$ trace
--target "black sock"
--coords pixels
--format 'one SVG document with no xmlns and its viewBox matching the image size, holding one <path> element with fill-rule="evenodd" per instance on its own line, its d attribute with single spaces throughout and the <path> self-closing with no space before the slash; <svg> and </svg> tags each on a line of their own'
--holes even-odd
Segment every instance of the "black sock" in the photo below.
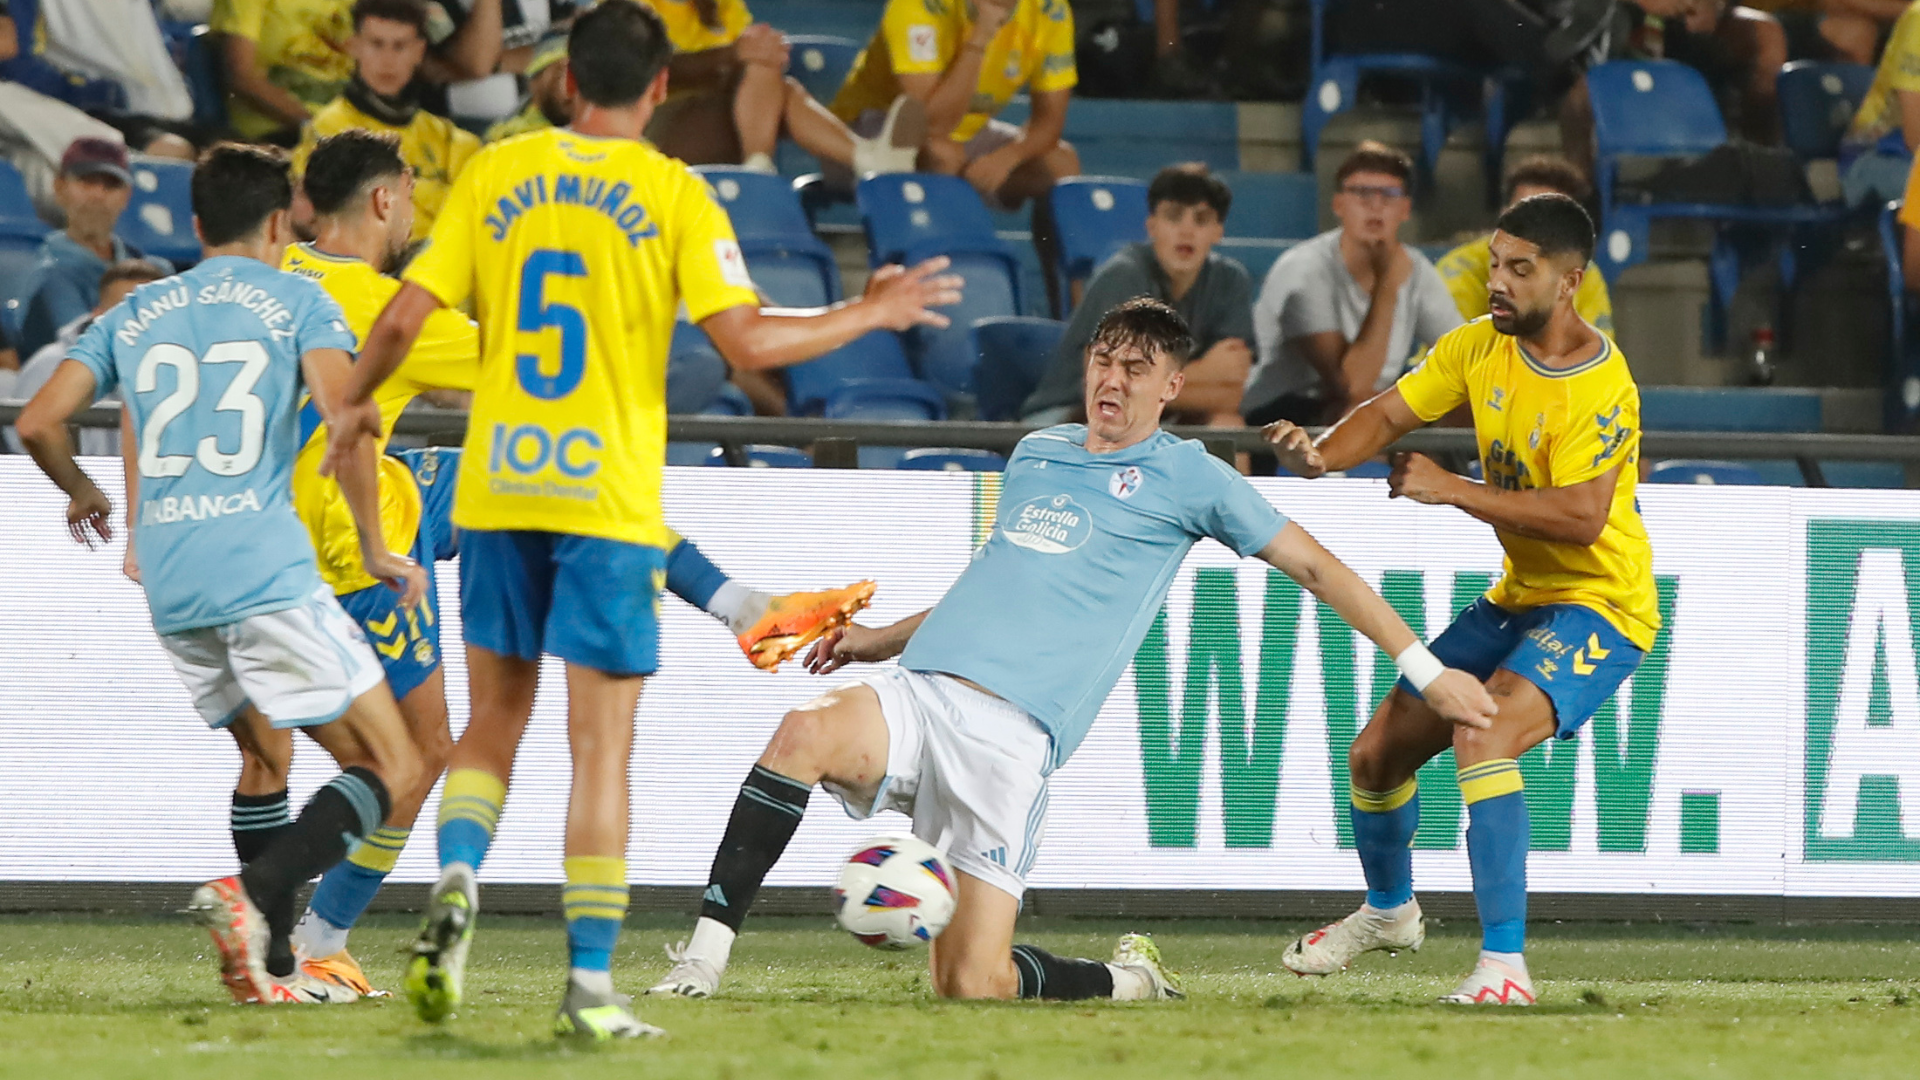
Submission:
<svg viewBox="0 0 1920 1080">
<path fill-rule="evenodd" d="M 701 915 L 718 921 L 738 932 L 764 878 L 783 853 L 804 814 L 811 788 L 756 764 L 743 783 L 710 873 L 710 882 L 703 899 Z"/>
<path fill-rule="evenodd" d="M 266 963 L 270 974 L 284 976 L 293 973 L 293 957 L 288 940 L 295 922 L 294 899 L 297 888 L 344 858 L 351 845 L 376 830 L 391 810 L 390 795 L 379 777 L 367 769 L 352 766 L 315 793 L 296 821 L 242 871 L 241 879 L 249 896 L 265 916 L 273 938 Z"/>
<path fill-rule="evenodd" d="M 288 792 L 283 789 L 277 792 L 260 795 L 233 793 L 230 814 L 230 824 L 235 851 L 242 866 L 249 864 L 268 848 L 277 837 L 292 824 L 288 802 Z"/>
<path fill-rule="evenodd" d="M 1113 992 L 1112 971 L 1101 961 L 1056 957 L 1034 946 L 1017 944 L 1012 950 L 1015 968 L 1018 975 L 1018 997 L 1025 999 L 1076 1000 L 1111 997 Z"/>
</svg>

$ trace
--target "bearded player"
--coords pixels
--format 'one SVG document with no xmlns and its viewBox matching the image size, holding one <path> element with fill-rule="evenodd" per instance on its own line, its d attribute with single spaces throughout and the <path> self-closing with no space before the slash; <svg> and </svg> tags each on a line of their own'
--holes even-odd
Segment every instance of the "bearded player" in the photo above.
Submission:
<svg viewBox="0 0 1920 1080">
<path fill-rule="evenodd" d="M 1282 421 L 1265 430 L 1285 467 L 1306 478 L 1350 468 L 1462 404 L 1470 404 L 1486 483 L 1467 481 L 1418 453 L 1397 455 L 1389 482 L 1390 496 L 1455 507 L 1492 526 L 1506 553 L 1505 575 L 1432 643 L 1439 660 L 1482 678 L 1500 708 L 1491 728 L 1471 729 L 1449 724 L 1432 699 L 1402 679 L 1349 748 L 1353 831 L 1368 890 L 1359 911 L 1290 945 L 1282 962 L 1297 974 L 1329 975 L 1365 951 L 1419 948 L 1426 930 L 1413 890 L 1410 846 L 1419 820 L 1415 771 L 1449 746 L 1455 751 L 1459 786 L 1469 812 L 1468 851 L 1483 938 L 1480 960 L 1446 1002 L 1532 1005 L 1536 996 L 1524 956 L 1528 816 L 1518 756 L 1550 737 L 1570 738 L 1636 669 L 1660 628 L 1651 551 L 1635 502 L 1640 435 L 1638 392 L 1625 359 L 1608 337 L 1583 320 L 1573 307 L 1595 243 L 1592 221 L 1578 203 L 1563 194 L 1539 194 L 1504 212 L 1490 238 L 1489 314 L 1440 338 L 1424 363 L 1314 441 L 1300 428 Z"/>
<path fill-rule="evenodd" d="M 1125 935 L 1109 962 L 1058 957 L 1014 940 L 1015 916 L 1044 832 L 1049 775 L 1071 757 L 1142 641 L 1189 549 L 1206 537 L 1287 573 L 1392 657 L 1453 723 L 1485 725 L 1494 705 L 1471 674 L 1445 670 L 1387 603 L 1230 467 L 1158 428 L 1166 406 L 1180 394 L 1195 342 L 1177 312 L 1159 301 L 1140 297 L 1104 316 L 1085 351 L 1085 425 L 1054 426 L 1025 436 L 1008 462 L 993 534 L 935 608 L 885 628 L 850 627 L 816 644 L 808 662 L 816 672 L 899 657 L 900 661 L 788 712 L 742 787 L 714 861 L 700 919 L 687 946 L 669 951 L 675 965 L 651 992 L 706 998 L 717 991 L 735 938 L 763 880 L 788 845 L 818 783 L 860 819 L 890 808 L 912 816 L 914 834 L 942 849 L 957 874 L 959 906 L 929 955 L 934 992 L 950 998 L 1151 999 L 1179 996 L 1178 985 L 1145 935 Z"/>
</svg>

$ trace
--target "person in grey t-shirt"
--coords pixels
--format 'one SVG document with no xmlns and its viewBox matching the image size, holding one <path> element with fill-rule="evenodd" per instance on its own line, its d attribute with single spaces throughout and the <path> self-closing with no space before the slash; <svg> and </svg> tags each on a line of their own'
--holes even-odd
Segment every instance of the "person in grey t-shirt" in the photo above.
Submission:
<svg viewBox="0 0 1920 1080">
<path fill-rule="evenodd" d="M 1163 168 L 1149 185 L 1148 243 L 1129 245 L 1095 271 L 1041 381 L 1022 406 L 1023 420 L 1046 425 L 1083 419 L 1083 374 L 1087 346 L 1100 320 L 1115 307 L 1135 297 L 1149 296 L 1173 306 L 1194 333 L 1198 355 L 1185 369 L 1185 386 L 1167 409 L 1170 416 L 1180 421 L 1239 428 L 1242 392 L 1253 357 L 1252 289 L 1250 276 L 1239 262 L 1211 251 L 1221 239 L 1232 196 L 1226 184 L 1197 162 Z"/>
<path fill-rule="evenodd" d="M 1275 263 L 1264 282 L 1253 312 L 1259 355 L 1245 390 L 1243 411 L 1249 425 L 1260 426 L 1282 418 L 1303 426 L 1329 423 L 1395 381 L 1430 344 L 1463 322 L 1442 279 L 1422 253 L 1399 242 L 1398 231 L 1411 215 L 1411 159 L 1378 142 L 1361 142 L 1338 169 L 1332 209 L 1342 226 L 1296 246 Z"/>
</svg>

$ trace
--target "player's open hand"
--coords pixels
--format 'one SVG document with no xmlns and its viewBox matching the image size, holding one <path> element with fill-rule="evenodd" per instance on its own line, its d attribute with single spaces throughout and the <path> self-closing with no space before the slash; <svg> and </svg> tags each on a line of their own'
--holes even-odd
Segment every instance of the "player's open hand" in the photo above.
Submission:
<svg viewBox="0 0 1920 1080">
<path fill-rule="evenodd" d="M 1470 674 L 1456 669 L 1446 669 L 1421 693 L 1426 703 L 1445 719 L 1458 726 L 1480 729 L 1490 728 L 1499 709 L 1482 683 Z"/>
<path fill-rule="evenodd" d="M 1392 456 L 1389 483 L 1389 497 L 1404 497 L 1427 505 L 1444 505 L 1449 503 L 1449 490 L 1459 481 L 1456 476 L 1425 455 L 1417 452 L 1405 452 Z"/>
<path fill-rule="evenodd" d="M 107 543 L 112 540 L 111 503 L 98 488 L 88 484 L 87 490 L 71 497 L 67 514 L 69 534 L 75 542 L 92 549 L 99 543 Z"/>
<path fill-rule="evenodd" d="M 849 624 L 832 631 L 817 640 L 809 651 L 805 661 L 808 671 L 816 675 L 827 674 L 854 662 L 878 662 L 889 658 L 895 653 L 888 649 L 887 637 L 883 631 L 857 624 Z"/>
<path fill-rule="evenodd" d="M 1290 472 L 1305 478 L 1317 478 L 1326 472 L 1324 461 L 1306 430 L 1286 420 L 1278 420 L 1262 429 L 1263 438 L 1271 445 L 1282 466 Z"/>
<path fill-rule="evenodd" d="M 338 470 L 350 463 L 361 438 L 377 440 L 381 433 L 381 418 L 378 406 L 370 400 L 357 405 L 341 405 L 327 419 L 327 447 L 320 470 L 323 476 L 335 476 Z"/>
<path fill-rule="evenodd" d="M 948 317 L 932 309 L 959 303 L 965 281 L 958 275 L 944 273 L 950 264 L 948 257 L 940 256 L 922 262 L 911 268 L 889 265 L 876 270 L 870 278 L 862 302 L 874 306 L 882 319 L 880 326 L 900 333 L 920 324 L 942 328 L 951 325 Z"/>
<path fill-rule="evenodd" d="M 426 572 L 414 559 L 390 552 L 362 553 L 368 573 L 401 594 L 399 602 L 402 608 L 409 611 L 415 608 L 424 596 L 428 581 Z"/>
</svg>

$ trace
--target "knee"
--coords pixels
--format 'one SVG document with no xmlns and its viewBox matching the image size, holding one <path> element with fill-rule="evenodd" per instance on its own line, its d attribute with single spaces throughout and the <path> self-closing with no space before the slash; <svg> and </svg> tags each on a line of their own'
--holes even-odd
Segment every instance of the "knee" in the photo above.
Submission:
<svg viewBox="0 0 1920 1080">
<path fill-rule="evenodd" d="M 803 707 L 787 711 L 760 761 L 783 775 L 797 775 L 796 768 L 803 763 L 807 767 L 799 770 L 811 774 L 816 771 L 812 766 L 822 757 L 822 750 L 831 733 L 832 722 L 826 714 L 816 709 Z"/>
<path fill-rule="evenodd" d="M 1047 158 L 1050 175 L 1056 180 L 1080 175 L 1082 170 L 1081 162 L 1076 148 L 1068 141 L 1062 138 Z"/>
<path fill-rule="evenodd" d="M 944 999 L 965 1000 L 1003 1000 L 1015 998 L 1018 992 L 1017 978 L 1009 961 L 1004 971 L 983 969 L 976 965 L 958 965 L 933 971 L 933 982 L 936 995 Z"/>
<path fill-rule="evenodd" d="M 1398 786 L 1404 779 L 1391 776 L 1390 760 L 1380 739 L 1370 736 L 1371 726 L 1362 732 L 1350 746 L 1348 756 L 1349 775 L 1353 785 L 1365 791 L 1384 792 Z"/>
</svg>

